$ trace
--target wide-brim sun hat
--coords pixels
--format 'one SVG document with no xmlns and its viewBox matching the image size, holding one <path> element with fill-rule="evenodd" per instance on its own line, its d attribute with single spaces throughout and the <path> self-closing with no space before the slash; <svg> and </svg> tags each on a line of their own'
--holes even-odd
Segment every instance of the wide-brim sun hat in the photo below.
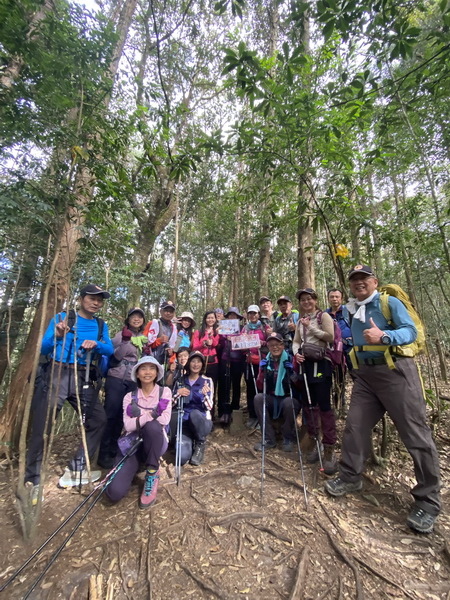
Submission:
<svg viewBox="0 0 450 600">
<path fill-rule="evenodd" d="M 133 368 L 131 372 L 131 377 L 132 381 L 137 382 L 137 378 L 136 374 L 140 366 L 144 364 L 152 364 L 156 366 L 158 371 L 157 381 L 160 381 L 164 376 L 164 368 L 154 357 L 150 356 L 146 356 L 141 358 Z"/>
<path fill-rule="evenodd" d="M 230 307 L 225 315 L 225 318 L 228 319 L 228 315 L 231 313 L 235 313 L 238 317 L 240 319 L 244 318 L 243 317 L 240 313 L 237 307 Z"/>
<path fill-rule="evenodd" d="M 184 311 L 186 312 L 182 312 L 182 313 L 178 318 L 178 319 L 180 323 L 183 318 L 187 318 L 191 320 L 192 322 L 192 326 L 195 327 L 196 325 L 196 323 L 194 317 L 192 313 L 188 311 Z"/>
</svg>

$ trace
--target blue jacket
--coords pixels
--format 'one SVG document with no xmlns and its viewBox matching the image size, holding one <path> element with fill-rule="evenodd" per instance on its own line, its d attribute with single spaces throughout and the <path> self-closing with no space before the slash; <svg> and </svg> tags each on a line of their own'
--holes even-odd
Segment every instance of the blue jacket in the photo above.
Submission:
<svg viewBox="0 0 450 600">
<path fill-rule="evenodd" d="M 207 409 L 205 405 L 205 397 L 201 391 L 205 383 L 210 383 L 201 376 L 191 385 L 188 376 L 184 375 L 180 380 L 179 385 L 187 388 L 191 391 L 189 396 L 184 397 L 184 412 L 183 419 L 188 420 L 191 410 L 198 410 L 206 415 Z"/>
<path fill-rule="evenodd" d="M 382 331 L 387 331 L 391 339 L 391 345 L 406 345 L 414 342 L 417 336 L 417 331 L 413 321 L 408 313 L 406 308 L 402 302 L 393 296 L 389 296 L 389 307 L 393 324 L 388 324 L 382 313 L 380 303 L 380 295 L 378 293 L 371 302 L 366 305 L 366 318 L 364 323 L 352 317 L 351 328 L 354 346 L 360 346 L 367 345 L 363 335 L 363 330 L 371 328 L 370 317 Z M 358 358 L 365 359 L 377 358 L 383 356 L 383 352 L 373 351 L 359 351 L 356 353 Z"/>
<path fill-rule="evenodd" d="M 97 341 L 97 346 L 94 350 L 93 354 L 98 355 L 110 356 L 114 353 L 114 348 L 109 336 L 107 324 L 105 323 L 103 329 L 102 340 L 98 342 L 98 324 L 96 319 L 85 319 L 77 314 L 75 323 L 71 331 L 66 334 L 65 338 L 55 338 L 55 324 L 66 317 L 66 313 L 62 312 L 52 318 L 43 337 L 41 349 L 41 354 L 46 355 L 50 355 L 56 361 L 70 364 L 74 364 L 74 356 L 81 347 L 83 341 L 88 340 Z M 86 352 L 82 348 L 77 358 L 77 364 L 86 365 Z"/>
<path fill-rule="evenodd" d="M 351 320 L 347 307 L 342 304 L 337 311 L 333 313 L 331 308 L 327 308 L 325 312 L 327 312 L 338 324 L 341 331 L 342 339 L 344 346 L 344 350 L 348 352 L 350 351 L 353 344 L 352 337 L 352 333 L 350 324 Z"/>
</svg>

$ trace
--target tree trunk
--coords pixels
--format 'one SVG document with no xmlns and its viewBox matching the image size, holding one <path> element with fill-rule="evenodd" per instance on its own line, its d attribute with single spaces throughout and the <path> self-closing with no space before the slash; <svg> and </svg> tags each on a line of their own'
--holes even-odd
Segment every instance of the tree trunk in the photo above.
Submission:
<svg viewBox="0 0 450 600">
<path fill-rule="evenodd" d="M 315 288 L 315 275 L 314 260 L 313 237 L 313 230 L 311 222 L 312 216 L 314 210 L 313 201 L 309 186 L 302 182 L 299 187 L 298 223 L 297 238 L 298 281 L 297 282 L 299 289 L 307 287 Z"/>
<path fill-rule="evenodd" d="M 267 182 L 263 194 L 263 200 L 261 210 L 261 215 L 264 220 L 262 226 L 262 242 L 259 250 L 258 265 L 258 281 L 259 285 L 257 302 L 260 296 L 269 295 L 269 282 L 270 252 L 270 221 L 271 217 L 270 212 L 266 210 L 267 206 L 266 198 L 270 191 L 270 187 L 273 177 L 268 173 L 264 176 Z M 267 9 L 269 21 L 269 56 L 274 56 L 277 50 L 279 37 L 280 20 L 279 16 L 278 5 L 277 1 L 272 1 Z M 275 75 L 275 67 L 271 73 L 271 77 Z"/>
<path fill-rule="evenodd" d="M 7 305 L 2 309 L 0 347 L 0 382 L 2 381 L 6 370 L 10 362 L 10 357 L 16 346 L 17 339 L 20 333 L 24 334 L 23 327 L 23 317 L 30 300 L 30 291 L 34 280 L 36 268 L 40 253 L 37 249 L 31 249 L 28 247 L 21 256 L 20 260 L 22 264 L 18 265 L 19 273 L 15 284 L 13 284 L 12 293 L 8 300 Z"/>
<path fill-rule="evenodd" d="M 178 278 L 178 264 L 179 244 L 180 222 L 179 195 L 178 193 L 175 193 L 175 221 L 174 244 L 173 269 L 172 274 L 172 299 L 175 304 L 177 300 Z"/>
<path fill-rule="evenodd" d="M 4 446 L 16 445 L 20 432 L 20 428 L 24 411 L 24 400 L 32 396 L 28 393 L 29 379 L 36 352 L 39 352 L 40 345 L 39 334 L 42 318 L 47 323 L 54 313 L 59 311 L 64 303 L 69 297 L 69 288 L 72 269 L 78 253 L 78 242 L 82 233 L 81 227 L 85 217 L 85 208 L 92 196 L 94 180 L 90 172 L 84 165 L 80 165 L 75 174 L 73 189 L 75 200 L 75 206 L 69 205 L 59 237 L 55 247 L 55 255 L 56 259 L 54 273 L 51 281 L 45 313 L 43 309 L 43 297 L 39 302 L 31 327 L 20 364 L 14 374 L 9 391 L 9 395 L 0 412 L 0 444 Z M 108 70 L 111 78 L 115 77 L 133 14 L 137 4 L 137 0 L 128 0 L 123 8 L 117 29 L 118 37 L 115 51 Z M 71 110 L 70 119 L 77 119 L 77 110 Z M 106 106 L 109 102 L 109 96 L 105 101 Z"/>
<path fill-rule="evenodd" d="M 313 245 L 314 241 L 314 237 L 312 223 L 312 216 L 315 212 L 312 177 L 310 173 L 306 172 L 299 186 L 298 218 L 297 241 L 298 275 L 298 279 L 297 283 L 299 288 L 310 287 L 315 289 L 315 276 L 314 253 Z M 309 11 L 304 11 L 302 18 L 301 45 L 302 44 L 304 55 L 310 55 L 310 30 Z M 312 140 L 310 138 L 307 142 L 307 151 L 303 159 L 304 164 L 309 166 Z M 311 83 L 308 78 L 305 83 L 311 94 Z"/>
<path fill-rule="evenodd" d="M 19 77 L 25 63 L 23 57 L 17 55 L 10 58 L 7 66 L 4 68 L 0 74 L 0 88 L 12 89 L 14 83 Z M 26 34 L 26 39 L 29 43 L 37 34 L 37 30 L 40 22 L 44 19 L 47 14 L 55 9 L 53 2 L 50 0 L 46 0 L 42 5 L 30 18 L 28 30 Z"/>
<path fill-rule="evenodd" d="M 411 266 L 409 258 L 407 254 L 404 242 L 404 222 L 400 210 L 400 202 L 398 184 L 397 179 L 395 174 L 393 174 L 392 178 L 394 190 L 394 196 L 396 213 L 398 242 L 402 259 L 402 263 L 407 285 L 407 290 L 411 300 L 415 307 L 418 308 L 417 299 L 415 292 L 415 286 L 413 280 Z M 405 192 L 404 185 L 402 185 L 402 200 L 405 201 Z"/>
<path fill-rule="evenodd" d="M 269 277 L 270 255 L 270 223 L 264 222 L 262 226 L 262 234 L 263 240 L 262 245 L 259 251 L 258 270 L 259 296 L 255 301 L 259 301 L 259 297 L 269 294 Z M 265 216 L 263 213 L 263 219 Z"/>
</svg>

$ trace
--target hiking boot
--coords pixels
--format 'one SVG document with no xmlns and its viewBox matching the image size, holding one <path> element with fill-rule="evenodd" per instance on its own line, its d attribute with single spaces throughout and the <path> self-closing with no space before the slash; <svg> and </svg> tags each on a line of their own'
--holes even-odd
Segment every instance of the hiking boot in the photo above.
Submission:
<svg viewBox="0 0 450 600">
<path fill-rule="evenodd" d="M 337 460 L 334 451 L 334 445 L 324 445 L 323 465 L 324 473 L 328 475 L 332 475 L 336 473 L 338 468 Z"/>
<path fill-rule="evenodd" d="M 292 440 L 291 440 L 284 438 L 283 442 L 282 449 L 284 452 L 293 452 L 293 448 L 294 449 Z"/>
<path fill-rule="evenodd" d="M 219 423 L 225 426 L 230 424 L 231 420 L 231 415 L 226 413 L 224 413 L 219 419 Z"/>
<path fill-rule="evenodd" d="M 197 442 L 195 445 L 193 453 L 190 462 L 191 465 L 198 466 L 202 463 L 204 459 L 204 455 L 206 446 L 206 442 Z"/>
<path fill-rule="evenodd" d="M 417 532 L 422 533 L 431 533 L 433 530 L 434 523 L 438 515 L 433 515 L 429 513 L 423 509 L 415 505 L 408 516 L 407 521 L 407 525 L 412 529 Z"/>
<path fill-rule="evenodd" d="M 60 488 L 64 488 L 75 487 L 79 485 L 85 485 L 91 482 L 94 482 L 100 479 L 101 475 L 101 470 L 90 470 L 90 479 L 88 476 L 88 472 L 85 468 L 83 471 L 74 471 L 67 467 L 66 466 L 63 476 L 59 480 L 58 485 Z"/>
<path fill-rule="evenodd" d="M 254 418 L 249 418 L 246 423 L 246 427 L 250 429 L 256 429 L 259 423 L 257 418 L 256 417 Z"/>
<path fill-rule="evenodd" d="M 139 502 L 139 508 L 144 509 L 149 508 L 156 500 L 157 492 L 159 481 L 159 469 L 151 474 L 147 469 L 145 476 L 144 485 L 142 493 Z"/>
<path fill-rule="evenodd" d="M 266 440 L 265 445 L 265 449 L 272 449 L 276 447 L 276 442 L 274 441 Z M 254 450 L 261 452 L 262 450 L 262 445 L 263 447 L 262 441 L 261 441 L 254 445 Z"/>
<path fill-rule="evenodd" d="M 320 453 L 323 454 L 323 445 L 320 441 L 318 444 L 316 439 L 310 437 L 308 445 L 306 451 L 306 459 L 308 463 L 312 464 L 318 462 L 320 458 L 319 455 L 319 451 L 318 446 L 320 449 Z"/>
<path fill-rule="evenodd" d="M 336 477 L 336 478 L 325 482 L 324 486 L 326 491 L 331 495 L 335 497 L 345 496 L 348 493 L 359 491 L 362 489 L 362 481 L 360 480 L 356 482 L 347 482 L 343 481 L 340 477 Z"/>
</svg>

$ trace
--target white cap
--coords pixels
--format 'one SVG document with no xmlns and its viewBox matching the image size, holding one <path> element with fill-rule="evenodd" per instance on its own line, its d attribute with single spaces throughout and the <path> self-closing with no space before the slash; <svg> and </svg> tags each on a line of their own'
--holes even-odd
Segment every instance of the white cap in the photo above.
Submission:
<svg viewBox="0 0 450 600">
<path fill-rule="evenodd" d="M 250 305 L 247 310 L 247 313 L 251 312 L 260 313 L 260 309 L 259 309 L 258 305 Z"/>
<path fill-rule="evenodd" d="M 164 370 L 161 364 L 152 356 L 145 356 L 141 358 L 133 368 L 131 372 L 131 377 L 132 381 L 137 382 L 136 373 L 140 366 L 147 363 L 152 364 L 156 366 L 158 371 L 157 380 L 158 381 L 162 379 L 164 375 Z"/>
</svg>

